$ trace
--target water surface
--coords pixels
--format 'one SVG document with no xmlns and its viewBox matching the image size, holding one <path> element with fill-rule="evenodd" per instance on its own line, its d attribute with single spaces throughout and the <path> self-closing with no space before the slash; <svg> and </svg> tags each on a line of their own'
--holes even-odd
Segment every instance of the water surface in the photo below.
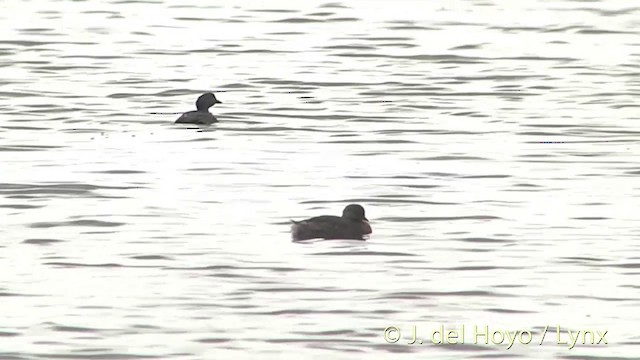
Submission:
<svg viewBox="0 0 640 360">
<path fill-rule="evenodd" d="M 0 305 L 4 314 L 0 330 L 2 359 L 362 359 L 434 358 L 443 359 L 636 359 L 640 342 L 637 330 L 640 302 L 638 240 L 638 97 L 640 93 L 639 8 L 626 1 L 352 1 L 337 3 L 279 1 L 208 4 L 172 1 L 37 1 L 0 3 L 0 225 Z M 368 242 L 340 241 L 297 244 L 290 242 L 289 220 L 324 214 L 339 214 L 346 203 L 363 203 L 375 233 Z M 212 126 L 173 125 L 203 91 L 215 91 L 222 103 L 212 109 L 221 122 Z M 493 330 L 532 331 L 532 344 L 474 344 L 473 325 Z M 607 332 L 608 345 L 557 345 L 556 328 Z M 432 345 L 427 334 L 442 324 L 446 330 L 466 327 L 465 344 Z M 395 344 L 384 341 L 383 330 L 391 325 L 401 328 L 403 338 Z M 413 324 L 424 334 L 424 345 L 408 345 Z M 537 344 L 546 325 L 550 331 L 542 345 Z"/>
</svg>

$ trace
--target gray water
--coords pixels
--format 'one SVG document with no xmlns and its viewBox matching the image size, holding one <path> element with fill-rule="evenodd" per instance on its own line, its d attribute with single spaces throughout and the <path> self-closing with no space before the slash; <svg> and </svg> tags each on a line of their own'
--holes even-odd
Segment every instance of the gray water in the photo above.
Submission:
<svg viewBox="0 0 640 360">
<path fill-rule="evenodd" d="M 637 359 L 640 349 L 638 210 L 640 57 L 640 8 L 632 1 L 349 1 L 331 3 L 292 1 L 248 2 L 144 1 L 7 1 L 0 2 L 0 310 L 0 359 L 590 359 Z M 290 241 L 289 220 L 340 212 L 347 203 L 363 204 L 374 231 L 369 241 L 316 241 L 299 245 Z M 214 91 L 223 104 L 211 108 L 221 122 L 210 127 L 172 124 L 204 91 Z M 430 335 L 442 325 L 444 330 L 465 328 L 464 344 L 433 344 Z M 476 336 L 483 329 L 524 333 L 512 346 Z M 568 330 L 606 333 L 605 344 L 584 336 L 570 350 Z M 414 325 L 423 344 L 410 344 Z"/>
</svg>

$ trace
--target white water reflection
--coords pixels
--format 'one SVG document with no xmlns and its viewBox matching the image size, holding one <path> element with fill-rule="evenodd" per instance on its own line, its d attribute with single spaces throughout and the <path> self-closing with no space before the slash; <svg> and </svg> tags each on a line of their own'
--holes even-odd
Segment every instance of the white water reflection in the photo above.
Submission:
<svg viewBox="0 0 640 360">
<path fill-rule="evenodd" d="M 304 359 L 406 358 L 473 359 L 502 357 L 579 359 L 634 359 L 637 352 L 637 248 L 637 136 L 638 10 L 621 1 L 475 2 L 355 1 L 323 4 L 288 2 L 208 5 L 170 1 L 142 2 L 33 1 L 0 3 L 0 130 L 0 223 L 4 231 L 0 246 L 0 302 L 4 311 L 0 359 L 207 359 L 211 358 Z M 289 220 L 340 212 L 346 203 L 363 203 L 374 230 L 369 242 L 342 241 L 295 244 L 290 241 Z M 213 90 L 223 104 L 212 109 L 221 123 L 203 128 L 173 125 L 178 114 L 192 109 L 198 94 Z M 411 325 L 426 333 L 442 324 L 448 329 L 466 327 L 464 345 L 407 345 Z M 530 345 L 473 344 L 473 325 L 506 331 L 531 330 L 533 339 Z M 608 346 L 560 345 L 551 334 L 556 324 L 566 329 L 606 331 Z M 404 338 L 396 344 L 385 343 L 383 329 L 398 325 Z M 547 324 L 552 329 L 542 345 L 535 344 Z"/>
</svg>

